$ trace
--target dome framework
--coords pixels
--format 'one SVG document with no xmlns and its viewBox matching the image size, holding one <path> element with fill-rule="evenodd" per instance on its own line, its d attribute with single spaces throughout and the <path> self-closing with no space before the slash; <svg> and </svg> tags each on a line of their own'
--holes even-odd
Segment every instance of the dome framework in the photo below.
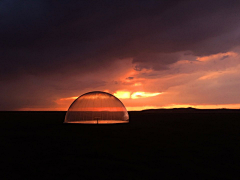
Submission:
<svg viewBox="0 0 240 180">
<path fill-rule="evenodd" d="M 65 118 L 64 123 L 71 123 L 92 124 L 107 124 L 124 123 L 128 123 L 129 121 L 129 116 L 127 111 L 125 107 L 121 101 L 119 99 L 112 95 L 108 93 L 99 91 L 92 91 L 94 92 L 89 92 L 82 95 L 77 98 L 70 106 L 66 114 Z"/>
</svg>

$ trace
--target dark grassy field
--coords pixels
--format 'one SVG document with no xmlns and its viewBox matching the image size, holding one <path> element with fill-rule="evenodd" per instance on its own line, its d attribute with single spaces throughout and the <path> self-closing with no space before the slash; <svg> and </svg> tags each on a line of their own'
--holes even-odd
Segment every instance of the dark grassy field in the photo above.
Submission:
<svg viewBox="0 0 240 180">
<path fill-rule="evenodd" d="M 184 113 L 170 113 L 146 111 L 144 112 L 130 112 L 130 124 L 102 125 L 63 124 L 65 112 L 0 112 L 1 118 L 0 122 L 1 158 L 1 179 L 20 179 L 20 177 L 27 177 L 30 179 L 71 179 L 75 178 L 82 179 L 178 179 L 240 179 L 240 112 L 228 113 L 224 111 L 223 113 L 206 112 Z"/>
</svg>

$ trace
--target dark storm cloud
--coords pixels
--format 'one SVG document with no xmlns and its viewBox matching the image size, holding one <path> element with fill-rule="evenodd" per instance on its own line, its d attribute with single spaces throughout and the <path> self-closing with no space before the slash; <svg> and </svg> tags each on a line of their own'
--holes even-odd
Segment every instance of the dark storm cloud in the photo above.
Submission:
<svg viewBox="0 0 240 180">
<path fill-rule="evenodd" d="M 145 0 L 136 1 L 132 0 L 110 1 L 49 1 L 39 0 L 33 1 L 1 0 L 0 5 L 0 80 L 3 86 L 8 86 L 7 81 L 21 81 L 29 75 L 39 78 L 43 81 L 51 76 L 58 75 L 56 81 L 62 81 L 63 77 L 70 77 L 74 74 L 80 76 L 88 73 L 95 74 L 107 69 L 111 70 L 112 63 L 120 60 L 124 58 L 133 58 L 133 63 L 136 71 L 145 68 L 159 71 L 168 69 L 168 65 L 177 62 L 180 58 L 179 51 L 187 51 L 195 55 L 207 55 L 221 52 L 225 52 L 239 44 L 240 40 L 240 1 L 218 0 L 209 1 L 205 0 L 197 1 L 173 1 L 167 0 L 163 1 Z M 10 89 L 6 93 L 14 91 Z"/>
<path fill-rule="evenodd" d="M 168 54 L 164 53 L 148 53 L 144 54 L 141 54 L 135 57 L 132 62 L 137 64 L 139 64 L 135 66 L 135 70 L 141 71 L 143 68 L 157 70 L 164 70 L 168 69 L 168 67 L 167 65 L 171 64 L 179 60 L 181 56 L 177 53 L 172 53 Z"/>
<path fill-rule="evenodd" d="M 162 52 L 167 53 L 190 50 L 197 55 L 203 55 L 225 51 L 239 43 L 239 36 L 228 34 L 233 33 L 239 25 L 239 3 L 236 1 L 221 1 L 200 1 L 196 2 L 190 1 L 59 1 L 55 2 L 43 1 L 0 1 L 1 13 L 0 45 L 1 49 L 1 79 L 16 75 L 31 74 L 42 75 L 40 74 L 63 73 L 67 74 L 76 70 L 86 72 L 93 68 L 97 69 L 115 60 L 127 57 L 134 57 L 134 62 L 138 62 L 142 65 L 151 66 L 146 64 L 155 56 L 154 53 Z M 165 69 L 165 66 L 178 60 L 177 56 L 175 60 L 171 58 L 157 60 L 161 65 L 155 69 Z M 212 38 L 222 36 L 222 38 L 216 42 Z M 144 60 L 140 55 L 144 52 Z M 228 36 L 227 40 L 223 37 Z"/>
</svg>

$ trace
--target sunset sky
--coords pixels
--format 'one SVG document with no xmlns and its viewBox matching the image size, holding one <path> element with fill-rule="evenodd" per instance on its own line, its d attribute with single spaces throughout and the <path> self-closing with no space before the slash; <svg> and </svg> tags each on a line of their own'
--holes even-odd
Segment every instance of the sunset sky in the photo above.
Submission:
<svg viewBox="0 0 240 180">
<path fill-rule="evenodd" d="M 23 1 L 11 0 L 1 0 L 0 6 L 0 110 L 67 110 L 72 101 L 84 93 L 91 91 L 104 91 L 113 94 L 123 102 L 128 110 L 139 110 L 153 108 L 193 107 L 200 108 L 240 108 L 240 1 L 226 0 L 173 1 L 167 0 L 162 1 L 158 0 L 129 0 L 63 1 L 27 0 Z"/>
</svg>

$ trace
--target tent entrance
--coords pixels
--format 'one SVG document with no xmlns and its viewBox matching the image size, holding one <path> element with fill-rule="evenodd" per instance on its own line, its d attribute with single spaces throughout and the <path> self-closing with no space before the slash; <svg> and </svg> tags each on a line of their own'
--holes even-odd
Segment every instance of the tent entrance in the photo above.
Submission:
<svg viewBox="0 0 240 180">
<path fill-rule="evenodd" d="M 102 119 L 99 117 L 101 116 L 96 116 L 95 115 L 94 120 L 97 120 L 97 124 L 98 124 L 98 120 Z"/>
</svg>

